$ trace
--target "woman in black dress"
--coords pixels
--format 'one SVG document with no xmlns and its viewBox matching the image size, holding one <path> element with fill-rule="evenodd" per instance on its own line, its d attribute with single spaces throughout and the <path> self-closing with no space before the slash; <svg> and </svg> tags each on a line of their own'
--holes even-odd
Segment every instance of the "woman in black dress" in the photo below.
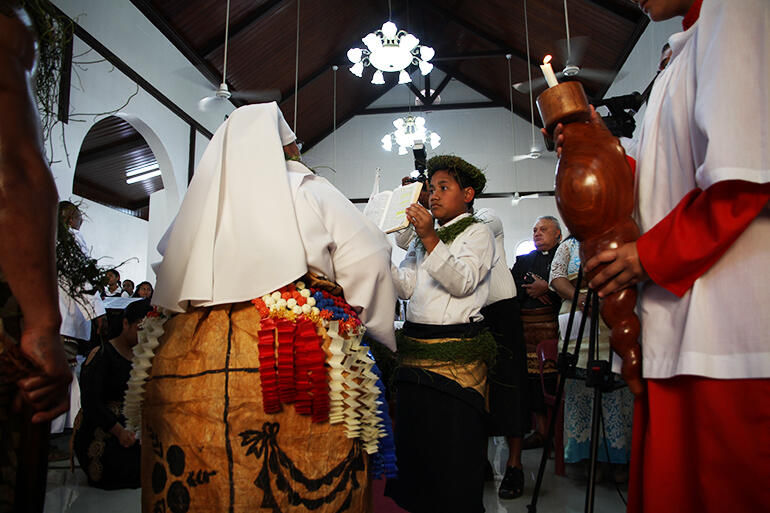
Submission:
<svg viewBox="0 0 770 513">
<path fill-rule="evenodd" d="M 132 303 L 126 308 L 122 321 L 122 331 L 118 336 L 102 346 L 92 351 L 83 367 L 80 379 L 81 395 L 81 410 L 75 425 L 74 449 L 81 467 L 86 474 L 90 485 L 102 489 L 136 488 L 140 487 L 140 446 L 133 433 L 124 428 L 125 419 L 122 414 L 123 401 L 131 368 L 132 348 L 136 345 L 139 323 L 152 308 L 147 298 Z"/>
</svg>

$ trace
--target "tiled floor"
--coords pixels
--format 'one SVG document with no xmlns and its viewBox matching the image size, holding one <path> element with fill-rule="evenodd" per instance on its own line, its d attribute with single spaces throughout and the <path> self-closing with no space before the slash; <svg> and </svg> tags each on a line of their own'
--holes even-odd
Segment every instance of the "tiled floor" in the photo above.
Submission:
<svg viewBox="0 0 770 513">
<path fill-rule="evenodd" d="M 83 473 L 77 468 L 74 474 L 69 471 L 69 461 L 53 462 L 49 468 L 48 487 L 46 495 L 46 513 L 140 513 L 140 490 L 104 491 L 88 487 Z M 568 477 L 561 477 L 553 475 L 553 460 L 550 459 L 537 505 L 537 513 L 576 513 L 584 511 L 586 480 L 580 467 L 568 468 Z M 497 498 L 497 490 L 504 468 L 507 449 L 501 439 L 492 439 L 489 446 L 489 454 L 496 473 L 496 482 L 486 484 L 484 502 L 488 513 L 527 513 L 527 505 L 530 504 L 541 452 L 533 450 L 524 452 L 525 492 L 523 497 L 510 501 L 502 501 Z M 596 485 L 595 513 L 619 513 L 626 510 L 613 484 L 606 480 Z M 64 445 L 61 441 L 57 441 L 59 445 Z M 375 508 L 375 513 L 381 512 Z"/>
</svg>

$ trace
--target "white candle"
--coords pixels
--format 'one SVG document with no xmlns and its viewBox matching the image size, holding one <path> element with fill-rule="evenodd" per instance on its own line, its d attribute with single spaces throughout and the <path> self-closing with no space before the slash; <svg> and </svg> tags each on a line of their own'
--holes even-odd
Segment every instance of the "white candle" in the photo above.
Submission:
<svg viewBox="0 0 770 513">
<path fill-rule="evenodd" d="M 550 63 L 552 56 L 550 55 L 546 55 L 543 61 L 543 65 L 540 66 L 545 78 L 547 83 L 549 87 L 553 87 L 559 84 Z"/>
</svg>

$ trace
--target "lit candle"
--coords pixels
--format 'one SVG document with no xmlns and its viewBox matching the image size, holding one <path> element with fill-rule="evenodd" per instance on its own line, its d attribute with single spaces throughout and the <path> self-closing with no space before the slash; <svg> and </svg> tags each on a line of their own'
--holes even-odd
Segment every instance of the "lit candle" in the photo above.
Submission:
<svg viewBox="0 0 770 513">
<path fill-rule="evenodd" d="M 552 56 L 550 55 L 546 55 L 543 61 L 543 63 L 540 67 L 545 77 L 547 83 L 549 87 L 553 87 L 559 84 L 550 63 Z"/>
</svg>

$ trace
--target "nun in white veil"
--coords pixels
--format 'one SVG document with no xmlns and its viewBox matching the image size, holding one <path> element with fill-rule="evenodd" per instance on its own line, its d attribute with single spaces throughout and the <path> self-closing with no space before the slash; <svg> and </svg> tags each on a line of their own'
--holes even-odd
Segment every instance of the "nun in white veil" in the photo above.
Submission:
<svg viewBox="0 0 770 513">
<path fill-rule="evenodd" d="M 335 187 L 297 161 L 285 159 L 296 140 L 275 103 L 237 108 L 216 132 L 202 158 L 176 219 L 158 246 L 164 257 L 158 268 L 154 304 L 173 313 L 168 320 L 146 319 L 147 343 L 138 348 L 128 394 L 141 410 L 142 458 L 142 508 L 147 513 L 170 504 L 189 512 L 271 510 L 298 513 L 365 512 L 371 511 L 370 458 L 383 434 L 372 364 L 357 327 L 347 335 L 334 323 L 301 317 L 278 317 L 255 306 L 261 297 L 285 287 L 307 275 L 320 276 L 342 289 L 343 298 L 335 297 L 335 309 L 355 312 L 370 336 L 395 351 L 393 324 L 396 295 L 390 272 L 390 246 L 384 234 L 361 214 Z M 312 414 L 300 409 L 300 384 L 313 382 L 302 392 L 312 400 Z M 152 360 L 151 367 L 137 370 L 140 357 Z M 340 397 L 338 411 L 331 407 L 332 391 Z M 164 330 L 159 340 L 149 339 Z M 350 314 L 338 317 L 348 323 Z"/>
<path fill-rule="evenodd" d="M 210 306 L 251 300 L 277 289 L 311 271 L 339 284 L 349 304 L 356 310 L 371 336 L 394 351 L 393 318 L 395 292 L 389 273 L 391 247 L 383 233 L 369 221 L 328 181 L 314 174 L 300 162 L 285 159 L 283 148 L 297 140 L 275 103 L 244 106 L 234 111 L 214 135 L 199 164 L 176 219 L 157 248 L 164 258 L 157 270 L 157 283 L 152 303 L 175 312 L 185 311 L 188 306 Z"/>
</svg>

